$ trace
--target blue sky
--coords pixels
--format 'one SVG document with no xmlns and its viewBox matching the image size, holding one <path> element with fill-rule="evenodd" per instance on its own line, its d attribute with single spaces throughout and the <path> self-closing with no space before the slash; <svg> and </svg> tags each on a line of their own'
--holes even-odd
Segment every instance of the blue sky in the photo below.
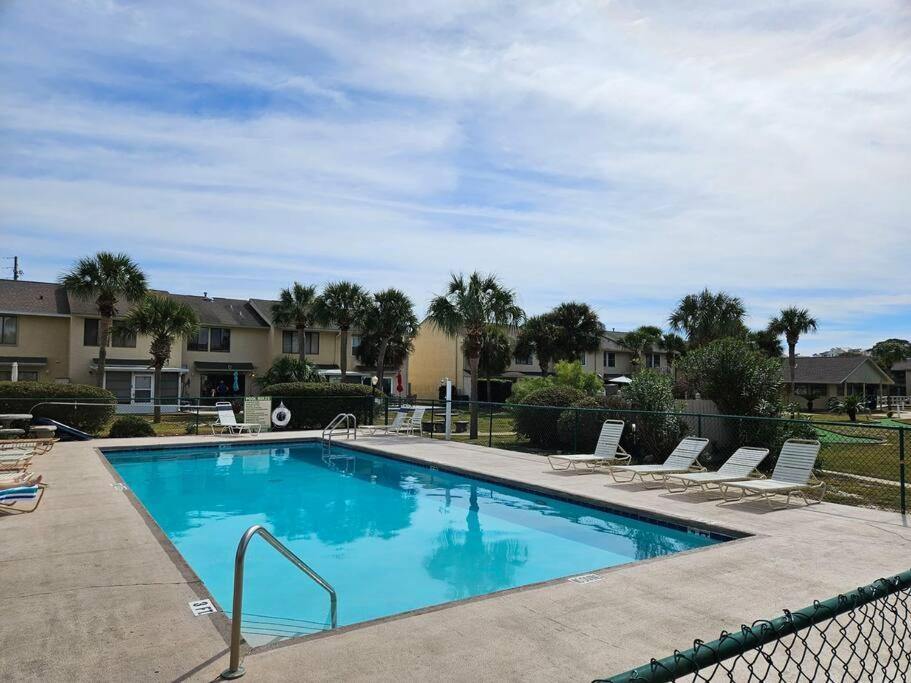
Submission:
<svg viewBox="0 0 911 683">
<path fill-rule="evenodd" d="M 517 291 L 527 312 L 539 312 L 566 299 L 595 305 L 609 329 L 663 322 L 679 297 L 706 286 L 740 295 L 757 327 L 783 305 L 806 305 L 820 320 L 820 332 L 800 344 L 804 353 L 911 334 L 911 6 L 899 0 L 715 1 L 484 2 L 431 0 L 399 3 L 85 0 L 52 4 L 7 0 L 0 10 L 0 256 L 19 254 L 28 279 L 52 279 L 76 257 L 100 249 L 127 250 L 142 264 L 154 286 L 185 293 L 270 297 L 288 283 L 354 279 L 372 289 L 399 286 L 413 296 L 420 313 L 451 271 L 492 270 Z"/>
</svg>

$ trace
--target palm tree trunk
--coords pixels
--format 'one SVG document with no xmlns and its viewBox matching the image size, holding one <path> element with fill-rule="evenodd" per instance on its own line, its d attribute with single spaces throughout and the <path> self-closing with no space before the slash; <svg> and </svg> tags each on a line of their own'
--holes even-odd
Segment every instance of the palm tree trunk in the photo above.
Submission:
<svg viewBox="0 0 911 683">
<path fill-rule="evenodd" d="M 103 387 L 105 383 L 105 371 L 107 351 L 107 347 L 110 339 L 113 319 L 103 315 L 99 324 L 99 353 L 96 383 L 98 387 Z"/>
<path fill-rule="evenodd" d="M 478 439 L 478 381 L 479 359 L 479 355 L 473 355 L 468 358 L 471 375 L 470 382 L 470 432 L 469 439 Z"/>
<path fill-rule="evenodd" d="M 340 343 L 341 347 L 340 352 L 340 361 L 341 381 L 345 383 L 347 371 L 348 334 L 348 327 L 340 327 Z"/>
<path fill-rule="evenodd" d="M 385 371 L 385 358 L 388 346 L 388 342 L 385 340 L 380 343 L 377 355 L 377 370 L 378 384 L 381 391 L 385 391 L 383 382 Z"/>
<path fill-rule="evenodd" d="M 156 359 L 154 367 L 154 395 L 153 422 L 157 424 L 161 422 L 161 383 L 163 362 Z"/>
<path fill-rule="evenodd" d="M 796 344 L 788 343 L 789 363 L 790 382 L 789 397 L 789 401 L 793 401 L 793 397 L 795 392 L 796 354 Z"/>
<path fill-rule="evenodd" d="M 298 356 L 300 362 L 303 363 L 306 361 L 305 344 L 305 335 L 306 325 L 298 325 L 296 329 L 297 329 L 298 342 L 299 347 Z"/>
</svg>

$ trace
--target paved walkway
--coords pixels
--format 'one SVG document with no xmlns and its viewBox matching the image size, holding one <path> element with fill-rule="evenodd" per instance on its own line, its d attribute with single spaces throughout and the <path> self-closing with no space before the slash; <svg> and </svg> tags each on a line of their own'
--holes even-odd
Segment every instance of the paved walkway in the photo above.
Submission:
<svg viewBox="0 0 911 683">
<path fill-rule="evenodd" d="M 690 644 L 693 638 L 713 639 L 724 628 L 778 614 L 781 607 L 795 608 L 910 567 L 911 533 L 899 515 L 829 504 L 774 512 L 752 503 L 721 506 L 696 496 L 610 484 L 604 475 L 555 474 L 538 457 L 465 444 L 401 437 L 358 439 L 357 445 L 381 448 L 403 457 L 607 503 L 733 529 L 753 535 L 727 544 L 607 570 L 602 581 L 581 585 L 565 581 L 477 600 L 250 652 L 245 661 L 248 681 L 416 681 L 584 681 L 618 672 Z M 5 616 L 0 622 L 0 675 L 4 680 L 33 681 L 214 680 L 227 663 L 224 615 L 192 617 L 187 602 L 209 595 L 180 558 L 159 541 L 157 529 L 115 484 L 116 480 L 94 446 L 216 442 L 214 437 L 178 437 L 61 444 L 33 464 L 52 483 L 40 508 L 33 514 L 0 516 L 0 591 Z"/>
</svg>

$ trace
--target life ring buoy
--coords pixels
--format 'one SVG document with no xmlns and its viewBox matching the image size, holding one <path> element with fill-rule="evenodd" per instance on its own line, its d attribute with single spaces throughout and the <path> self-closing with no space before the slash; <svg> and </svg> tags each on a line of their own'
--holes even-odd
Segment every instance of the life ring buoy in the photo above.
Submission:
<svg viewBox="0 0 911 683">
<path fill-rule="evenodd" d="M 283 403 L 282 403 L 271 413 L 271 419 L 273 424 L 278 427 L 286 427 L 290 422 L 291 416 L 291 412 L 285 407 Z"/>
</svg>

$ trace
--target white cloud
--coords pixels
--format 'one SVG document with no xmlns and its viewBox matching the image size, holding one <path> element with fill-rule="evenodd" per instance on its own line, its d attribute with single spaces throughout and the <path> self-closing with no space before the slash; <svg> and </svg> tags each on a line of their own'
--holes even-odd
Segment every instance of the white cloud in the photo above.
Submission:
<svg viewBox="0 0 911 683">
<path fill-rule="evenodd" d="M 907 299 L 911 162 L 911 16 L 907 4 L 885 0 L 741 3 L 611 2 L 489 3 L 205 3 L 82 2 L 64 5 L 52 14 L 26 2 L 0 10 L 0 58 L 6 67 L 0 109 L 5 167 L 0 176 L 0 223 L 9 249 L 34 249 L 34 235 L 47 235 L 69 246 L 33 275 L 51 278 L 76 248 L 128 247 L 165 279 L 185 274 L 188 287 L 215 281 L 235 295 L 268 295 L 290 279 L 358 277 L 371 287 L 404 286 L 422 305 L 452 269 L 496 270 L 534 311 L 568 298 L 599 302 L 607 325 L 621 327 L 664 319 L 671 304 L 688 291 L 706 286 L 742 293 L 758 323 L 779 305 L 804 304 L 846 338 L 857 333 L 859 319 L 878 331 L 877 316 L 911 326 L 911 303 Z"/>
</svg>

